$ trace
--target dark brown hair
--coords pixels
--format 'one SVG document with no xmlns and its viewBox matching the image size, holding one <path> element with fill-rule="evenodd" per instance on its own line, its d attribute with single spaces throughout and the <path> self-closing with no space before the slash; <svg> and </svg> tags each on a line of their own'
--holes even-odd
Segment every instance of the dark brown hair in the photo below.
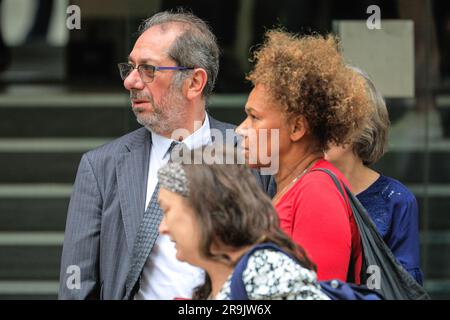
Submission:
<svg viewBox="0 0 450 320">
<path fill-rule="evenodd" d="M 269 198 L 262 190 L 251 170 L 244 165 L 234 164 L 182 164 L 188 180 L 189 190 L 188 202 L 193 209 L 199 222 L 201 232 L 200 239 L 200 253 L 205 257 L 233 265 L 229 257 L 221 255 L 214 255 L 211 251 L 212 244 L 219 244 L 238 249 L 243 247 L 255 245 L 262 242 L 273 242 L 297 259 L 302 266 L 312 270 L 316 270 L 314 265 L 308 258 L 304 250 L 295 244 L 280 228 L 277 214 Z M 197 288 L 194 293 L 193 299 L 206 299 L 211 291 L 210 278 L 207 274 L 205 284 Z"/>
</svg>

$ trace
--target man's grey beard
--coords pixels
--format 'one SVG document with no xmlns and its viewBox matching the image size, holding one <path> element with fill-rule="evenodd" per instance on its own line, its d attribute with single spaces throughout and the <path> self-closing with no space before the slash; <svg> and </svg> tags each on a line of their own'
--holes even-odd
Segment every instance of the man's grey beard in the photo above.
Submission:
<svg viewBox="0 0 450 320">
<path fill-rule="evenodd" d="M 181 93 L 181 89 L 176 88 L 175 86 L 171 86 L 167 95 L 163 97 L 160 104 L 156 104 L 152 96 L 135 91 L 130 91 L 130 99 L 143 99 L 148 100 L 152 107 L 152 112 L 144 114 L 139 112 L 139 108 L 134 108 L 132 109 L 137 118 L 137 122 L 149 130 L 158 134 L 170 134 L 177 129 L 182 128 L 185 120 L 186 119 L 187 109 L 184 98 Z"/>
</svg>

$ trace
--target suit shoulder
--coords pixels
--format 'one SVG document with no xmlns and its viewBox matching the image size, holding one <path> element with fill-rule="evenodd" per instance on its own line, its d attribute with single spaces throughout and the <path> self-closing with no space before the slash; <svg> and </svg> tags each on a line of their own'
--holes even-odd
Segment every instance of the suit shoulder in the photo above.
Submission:
<svg viewBox="0 0 450 320">
<path fill-rule="evenodd" d="M 220 121 L 210 116 L 209 119 L 210 123 L 210 127 L 213 128 L 225 130 L 229 129 L 233 129 L 233 131 L 236 127 L 236 125 L 229 123 Z"/>
<path fill-rule="evenodd" d="M 115 139 L 109 142 L 87 152 L 83 155 L 91 159 L 99 159 L 112 156 L 125 151 L 127 146 L 133 146 L 142 143 L 146 140 L 146 135 L 149 135 L 149 132 L 143 127 L 136 130 Z"/>
</svg>

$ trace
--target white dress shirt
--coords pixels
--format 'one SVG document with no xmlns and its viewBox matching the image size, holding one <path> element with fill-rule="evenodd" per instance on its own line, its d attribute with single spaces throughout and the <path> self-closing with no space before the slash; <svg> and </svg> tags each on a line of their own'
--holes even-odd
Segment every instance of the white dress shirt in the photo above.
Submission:
<svg viewBox="0 0 450 320">
<path fill-rule="evenodd" d="M 174 243 L 170 241 L 169 236 L 165 235 L 159 235 L 145 264 L 143 270 L 139 290 L 133 298 L 137 300 L 147 300 L 160 299 L 171 300 L 175 298 L 191 298 L 194 288 L 202 284 L 204 280 L 204 274 L 203 270 L 180 261 L 176 260 L 176 251 Z M 145 208 L 147 208 L 152 196 L 157 183 L 157 172 L 169 159 L 169 154 L 167 152 L 173 140 L 172 140 L 152 132 L 152 145 L 150 153 L 150 158 L 147 187 L 146 202 Z M 189 149 L 194 149 L 211 143 L 210 125 L 208 115 L 206 115 L 202 126 L 192 134 L 184 139 L 183 142 Z"/>
</svg>

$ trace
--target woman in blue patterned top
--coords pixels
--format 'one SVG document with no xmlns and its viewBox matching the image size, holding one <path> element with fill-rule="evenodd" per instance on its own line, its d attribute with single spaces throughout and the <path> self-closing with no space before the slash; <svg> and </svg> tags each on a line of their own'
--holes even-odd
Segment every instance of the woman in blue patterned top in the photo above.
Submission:
<svg viewBox="0 0 450 320">
<path fill-rule="evenodd" d="M 364 129 L 352 138 L 352 144 L 344 147 L 331 147 L 326 154 L 326 158 L 334 164 L 347 178 L 352 188 L 353 192 L 366 209 L 373 220 L 380 234 L 397 259 L 416 280 L 419 284 L 423 284 L 423 277 L 420 267 L 419 221 L 417 201 L 414 195 L 400 182 L 392 178 L 383 175 L 373 170 L 369 166 L 378 161 L 386 151 L 390 123 L 388 113 L 383 97 L 367 74 L 357 68 L 349 67 L 366 79 L 368 92 L 373 102 L 373 111 Z"/>
</svg>

